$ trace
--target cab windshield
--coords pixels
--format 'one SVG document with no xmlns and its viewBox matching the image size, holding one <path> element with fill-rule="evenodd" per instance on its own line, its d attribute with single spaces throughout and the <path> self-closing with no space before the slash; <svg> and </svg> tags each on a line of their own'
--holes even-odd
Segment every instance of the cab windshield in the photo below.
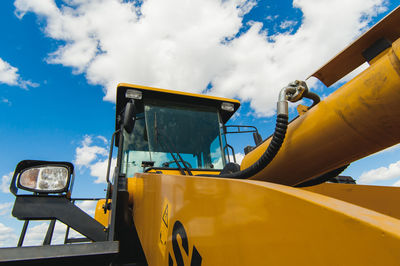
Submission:
<svg viewBox="0 0 400 266">
<path fill-rule="evenodd" d="M 148 165 L 155 164 L 151 167 L 164 168 L 178 168 L 175 158 L 183 169 L 184 167 L 178 155 L 178 153 L 187 166 L 192 169 L 222 169 L 225 164 L 224 154 L 222 150 L 223 145 L 223 138 L 221 138 L 221 125 L 219 114 L 217 108 L 203 106 L 178 104 L 173 102 L 157 100 L 146 100 L 136 117 L 136 123 L 133 131 L 130 135 L 124 130 L 122 171 L 128 176 L 133 176 L 135 172 L 142 172 L 146 169 L 141 165 Z"/>
</svg>

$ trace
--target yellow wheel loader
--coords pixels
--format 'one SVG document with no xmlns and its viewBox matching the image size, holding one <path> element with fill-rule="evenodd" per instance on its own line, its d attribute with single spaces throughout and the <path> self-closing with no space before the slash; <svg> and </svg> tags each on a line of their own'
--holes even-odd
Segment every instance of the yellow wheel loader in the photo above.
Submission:
<svg viewBox="0 0 400 266">
<path fill-rule="evenodd" d="M 292 81 L 277 94 L 277 114 L 275 130 L 270 138 L 263 139 L 255 127 L 225 125 L 240 106 L 237 100 L 120 83 L 117 89 L 115 132 L 112 137 L 107 175 L 108 188 L 104 198 L 98 200 L 94 219 L 77 207 L 71 193 L 75 169 L 72 163 L 24 160 L 17 165 L 10 188 L 16 198 L 12 214 L 25 223 L 17 247 L 0 249 L 0 262 L 8 265 L 79 264 L 87 263 L 101 265 L 345 265 L 400 265 L 400 188 L 359 185 L 351 178 L 339 175 L 350 163 L 400 142 L 400 9 L 399 7 L 312 75 L 329 86 L 363 63 L 368 61 L 369 67 L 323 100 L 310 90 L 304 81 Z M 246 155 L 240 165 L 236 163 L 233 147 L 227 143 L 226 134 L 252 132 L 256 144 L 245 148 Z M 51 220 L 42 246 L 27 247 L 22 244 L 31 220 Z M 50 245 L 56 220 L 68 225 L 64 245 Z M 298 117 L 288 122 L 288 102 L 296 102 L 304 98 L 312 99 L 312 106 L 300 106 Z M 114 147 L 118 148 L 116 168 L 110 168 Z M 68 233 L 71 228 L 78 231 L 84 238 L 71 238 Z"/>
</svg>

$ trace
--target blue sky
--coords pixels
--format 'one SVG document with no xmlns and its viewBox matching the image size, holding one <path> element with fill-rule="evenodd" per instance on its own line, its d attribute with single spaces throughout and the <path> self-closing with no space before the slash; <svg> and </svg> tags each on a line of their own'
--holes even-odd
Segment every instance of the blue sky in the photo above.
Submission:
<svg viewBox="0 0 400 266">
<path fill-rule="evenodd" d="M 109 139 L 114 129 L 115 106 L 113 101 L 117 82 L 124 82 L 236 98 L 242 101 L 242 107 L 231 123 L 257 126 L 264 138 L 272 133 L 274 125 L 274 108 L 279 89 L 290 81 L 306 77 L 372 25 L 399 5 L 399 1 L 366 0 L 331 0 L 263 1 L 240 0 L 232 1 L 170 1 L 154 0 L 131 2 L 89 0 L 54 1 L 50 0 L 36 1 L 19 0 L 0 2 L 0 124 L 0 175 L 1 179 L 0 206 L 0 245 L 11 245 L 15 242 L 21 223 L 10 217 L 10 207 L 14 199 L 6 190 L 10 175 L 20 160 L 27 159 L 70 161 L 76 165 L 76 178 L 73 197 L 100 197 L 104 195 L 104 171 Z M 354 163 L 344 173 L 358 179 L 363 173 L 367 184 L 392 185 L 400 180 L 400 149 L 395 147 Z M 326 96 L 339 87 L 341 83 L 327 88 L 314 79 L 308 83 L 320 96 Z M 249 137 L 231 139 L 238 153 L 253 140 Z M 35 228 L 40 231 L 45 227 L 39 222 Z M 379 180 L 373 176 L 383 176 Z"/>
</svg>

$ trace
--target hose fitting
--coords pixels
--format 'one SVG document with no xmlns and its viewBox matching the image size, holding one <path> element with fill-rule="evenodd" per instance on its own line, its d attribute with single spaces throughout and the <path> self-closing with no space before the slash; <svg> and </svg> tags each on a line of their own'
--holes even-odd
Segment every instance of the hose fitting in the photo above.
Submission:
<svg viewBox="0 0 400 266">
<path fill-rule="evenodd" d="M 303 81 L 296 80 L 296 81 L 290 83 L 280 91 L 277 106 L 277 114 L 283 114 L 288 116 L 288 101 L 293 102 L 295 102 L 303 98 L 303 94 L 308 91 L 308 89 L 307 84 Z"/>
</svg>

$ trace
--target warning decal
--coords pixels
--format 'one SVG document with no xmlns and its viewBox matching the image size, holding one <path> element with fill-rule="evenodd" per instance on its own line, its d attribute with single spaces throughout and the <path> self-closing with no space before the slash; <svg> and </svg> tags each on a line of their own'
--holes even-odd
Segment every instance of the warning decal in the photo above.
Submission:
<svg viewBox="0 0 400 266">
<path fill-rule="evenodd" d="M 159 236 L 159 241 L 158 245 L 162 254 L 163 257 L 165 257 L 166 247 L 168 235 L 169 225 L 169 219 L 170 205 L 167 199 L 165 197 L 164 202 L 161 211 L 160 231 Z"/>
<path fill-rule="evenodd" d="M 164 210 L 162 217 L 162 221 L 163 221 L 165 226 L 168 228 L 168 204 L 167 204 Z"/>
</svg>

